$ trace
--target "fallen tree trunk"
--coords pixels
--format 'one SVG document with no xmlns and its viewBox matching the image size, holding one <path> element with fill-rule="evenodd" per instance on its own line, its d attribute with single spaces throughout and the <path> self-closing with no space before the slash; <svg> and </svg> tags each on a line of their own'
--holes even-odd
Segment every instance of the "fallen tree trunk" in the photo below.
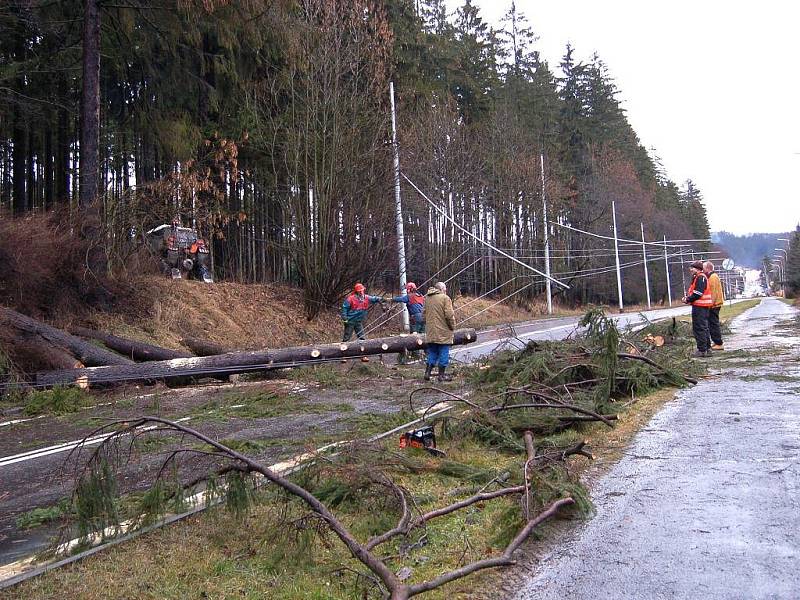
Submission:
<svg viewBox="0 0 800 600">
<path fill-rule="evenodd" d="M 180 340 L 181 343 L 192 351 L 196 356 L 212 356 L 231 352 L 231 349 L 223 347 L 222 345 L 213 342 L 192 337 L 185 337 Z"/>
<path fill-rule="evenodd" d="M 76 357 L 82 363 L 89 366 L 98 366 L 111 365 L 120 366 L 133 364 L 133 361 L 109 350 L 104 349 L 61 330 L 55 328 L 8 308 L 0 307 L 0 328 L 10 328 L 27 335 L 37 336 L 49 344 L 64 348 Z"/>
<path fill-rule="evenodd" d="M 160 361 L 181 358 L 190 358 L 192 354 L 158 346 L 105 333 L 78 326 L 73 326 L 68 329 L 74 335 L 99 341 L 109 348 L 116 351 L 125 356 L 137 361 Z"/>
<path fill-rule="evenodd" d="M 51 344 L 36 335 L 15 331 L 4 330 L 0 332 L 0 347 L 21 370 L 29 372 L 41 370 L 83 368 L 83 364 L 65 349 Z"/>
<path fill-rule="evenodd" d="M 343 343 L 230 353 L 215 356 L 186 358 L 135 364 L 36 373 L 36 383 L 43 386 L 74 385 L 86 386 L 123 381 L 163 380 L 185 377 L 241 373 L 289 367 L 332 359 L 340 359 L 389 353 L 399 353 L 405 350 L 424 349 L 426 345 L 424 336 L 414 335 L 403 335 L 391 337 Z M 470 344 L 476 340 L 475 329 L 456 330 L 454 345 Z"/>
</svg>

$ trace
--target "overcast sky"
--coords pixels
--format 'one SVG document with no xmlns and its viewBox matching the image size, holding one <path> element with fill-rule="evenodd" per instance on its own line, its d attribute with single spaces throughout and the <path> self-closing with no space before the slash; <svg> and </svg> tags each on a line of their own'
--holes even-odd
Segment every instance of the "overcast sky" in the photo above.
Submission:
<svg viewBox="0 0 800 600">
<path fill-rule="evenodd" d="M 578 60 L 586 60 L 596 51 L 609 68 L 621 92 L 620 96 L 630 121 L 646 148 L 654 147 L 664 163 L 669 177 L 680 184 L 690 177 L 703 193 L 712 230 L 738 233 L 788 231 L 800 221 L 800 8 L 798 0 L 763 0 L 759 2 L 708 0 L 675 0 L 659 3 L 642 0 L 575 0 L 567 1 L 517 0 L 517 9 L 525 14 L 539 38 L 537 48 L 553 69 L 557 67 L 567 42 L 573 43 Z M 497 25 L 512 1 L 508 0 L 474 0 L 486 20 Z M 448 0 L 453 10 L 462 1 Z"/>
</svg>

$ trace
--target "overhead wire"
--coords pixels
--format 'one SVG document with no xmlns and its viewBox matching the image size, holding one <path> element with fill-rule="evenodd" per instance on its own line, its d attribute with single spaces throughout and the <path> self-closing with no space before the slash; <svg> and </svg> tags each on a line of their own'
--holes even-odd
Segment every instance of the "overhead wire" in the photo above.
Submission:
<svg viewBox="0 0 800 600">
<path fill-rule="evenodd" d="M 603 235 L 591 232 L 578 228 L 553 221 L 548 221 L 549 224 L 580 233 L 601 239 L 612 240 L 612 241 L 616 239 L 618 243 L 625 243 L 642 245 L 642 244 L 654 246 L 661 248 L 668 247 L 677 247 L 686 246 L 686 244 L 681 244 L 677 245 L 673 244 L 667 244 L 663 242 L 650 242 L 639 240 L 633 240 L 629 239 Z M 701 240 L 704 241 L 711 241 L 709 240 Z"/>
<path fill-rule="evenodd" d="M 560 276 L 570 275 L 569 279 L 576 279 L 606 274 L 615 272 L 617 266 L 606 266 L 588 270 L 576 271 L 571 275 L 574 272 L 560 272 L 556 274 Z M 531 282 L 506 296 L 494 304 L 479 311 L 463 320 L 456 323 L 460 325 L 472 319 L 476 316 L 494 307 L 533 285 L 536 281 Z M 620 265 L 620 270 L 643 265 L 645 260 L 633 261 Z M 663 256 L 649 257 L 646 262 L 658 262 L 663 260 Z M 519 277 L 517 276 L 495 288 L 492 292 Z M 670 257 L 685 255 L 685 252 L 667 255 Z M 472 300 L 456 310 L 462 309 L 476 300 Z"/>
<path fill-rule="evenodd" d="M 475 317 L 506 301 L 519 293 L 532 286 L 535 283 L 532 281 L 510 294 L 498 301 L 489 306 L 466 318 L 458 322 L 456 325 L 461 325 L 469 321 Z"/>
<path fill-rule="evenodd" d="M 569 286 L 558 280 L 549 276 L 542 272 L 499 249 L 485 240 L 465 228 L 454 219 L 445 211 L 430 199 L 406 174 L 401 172 L 403 177 L 425 200 L 435 210 L 453 224 L 457 228 L 483 245 L 488 247 L 509 259 L 534 272 L 565 289 L 569 289 Z"/>
<path fill-rule="evenodd" d="M 380 327 L 401 314 L 406 309 L 405 306 L 401 306 L 398 310 L 390 310 L 388 315 L 384 315 L 380 320 L 370 325 L 370 327 L 364 330 L 364 335 L 371 332 Z M 423 282 L 418 284 L 418 288 L 422 288 L 429 282 L 436 278 L 439 274 L 461 258 L 465 254 L 473 248 L 467 248 L 456 257 Z"/>
<path fill-rule="evenodd" d="M 515 280 L 521 276 L 515 276 L 485 293 L 477 297 L 476 297 L 462 305 L 454 308 L 456 310 L 461 310 L 486 296 L 491 294 Z"/>
</svg>

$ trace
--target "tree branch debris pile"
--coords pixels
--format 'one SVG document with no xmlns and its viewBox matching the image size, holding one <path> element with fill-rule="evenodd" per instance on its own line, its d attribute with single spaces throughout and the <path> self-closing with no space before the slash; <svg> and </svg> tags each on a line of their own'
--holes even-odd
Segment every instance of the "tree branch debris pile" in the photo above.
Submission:
<svg viewBox="0 0 800 600">
<path fill-rule="evenodd" d="M 485 411 L 464 425 L 482 431 L 482 435 L 504 440 L 516 432 L 529 430 L 540 435 L 550 435 L 570 430 L 583 423 L 596 421 L 612 426 L 620 409 L 640 396 L 660 388 L 672 386 L 679 387 L 695 383 L 702 366 L 689 358 L 692 347 L 691 331 L 687 324 L 674 319 L 661 323 L 653 323 L 637 332 L 620 332 L 613 321 L 598 310 L 590 310 L 579 323 L 585 329 L 582 335 L 562 341 L 528 341 L 522 350 L 507 350 L 496 354 L 472 372 L 471 380 Z"/>
</svg>

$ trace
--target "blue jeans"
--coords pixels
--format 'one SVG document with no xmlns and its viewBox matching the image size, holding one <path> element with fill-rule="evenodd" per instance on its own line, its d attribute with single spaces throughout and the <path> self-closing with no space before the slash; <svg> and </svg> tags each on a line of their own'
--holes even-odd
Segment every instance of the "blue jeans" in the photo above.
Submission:
<svg viewBox="0 0 800 600">
<path fill-rule="evenodd" d="M 429 343 L 427 347 L 427 364 L 430 366 L 437 366 L 444 368 L 448 366 L 449 362 L 449 357 L 450 345 L 444 344 Z"/>
</svg>

